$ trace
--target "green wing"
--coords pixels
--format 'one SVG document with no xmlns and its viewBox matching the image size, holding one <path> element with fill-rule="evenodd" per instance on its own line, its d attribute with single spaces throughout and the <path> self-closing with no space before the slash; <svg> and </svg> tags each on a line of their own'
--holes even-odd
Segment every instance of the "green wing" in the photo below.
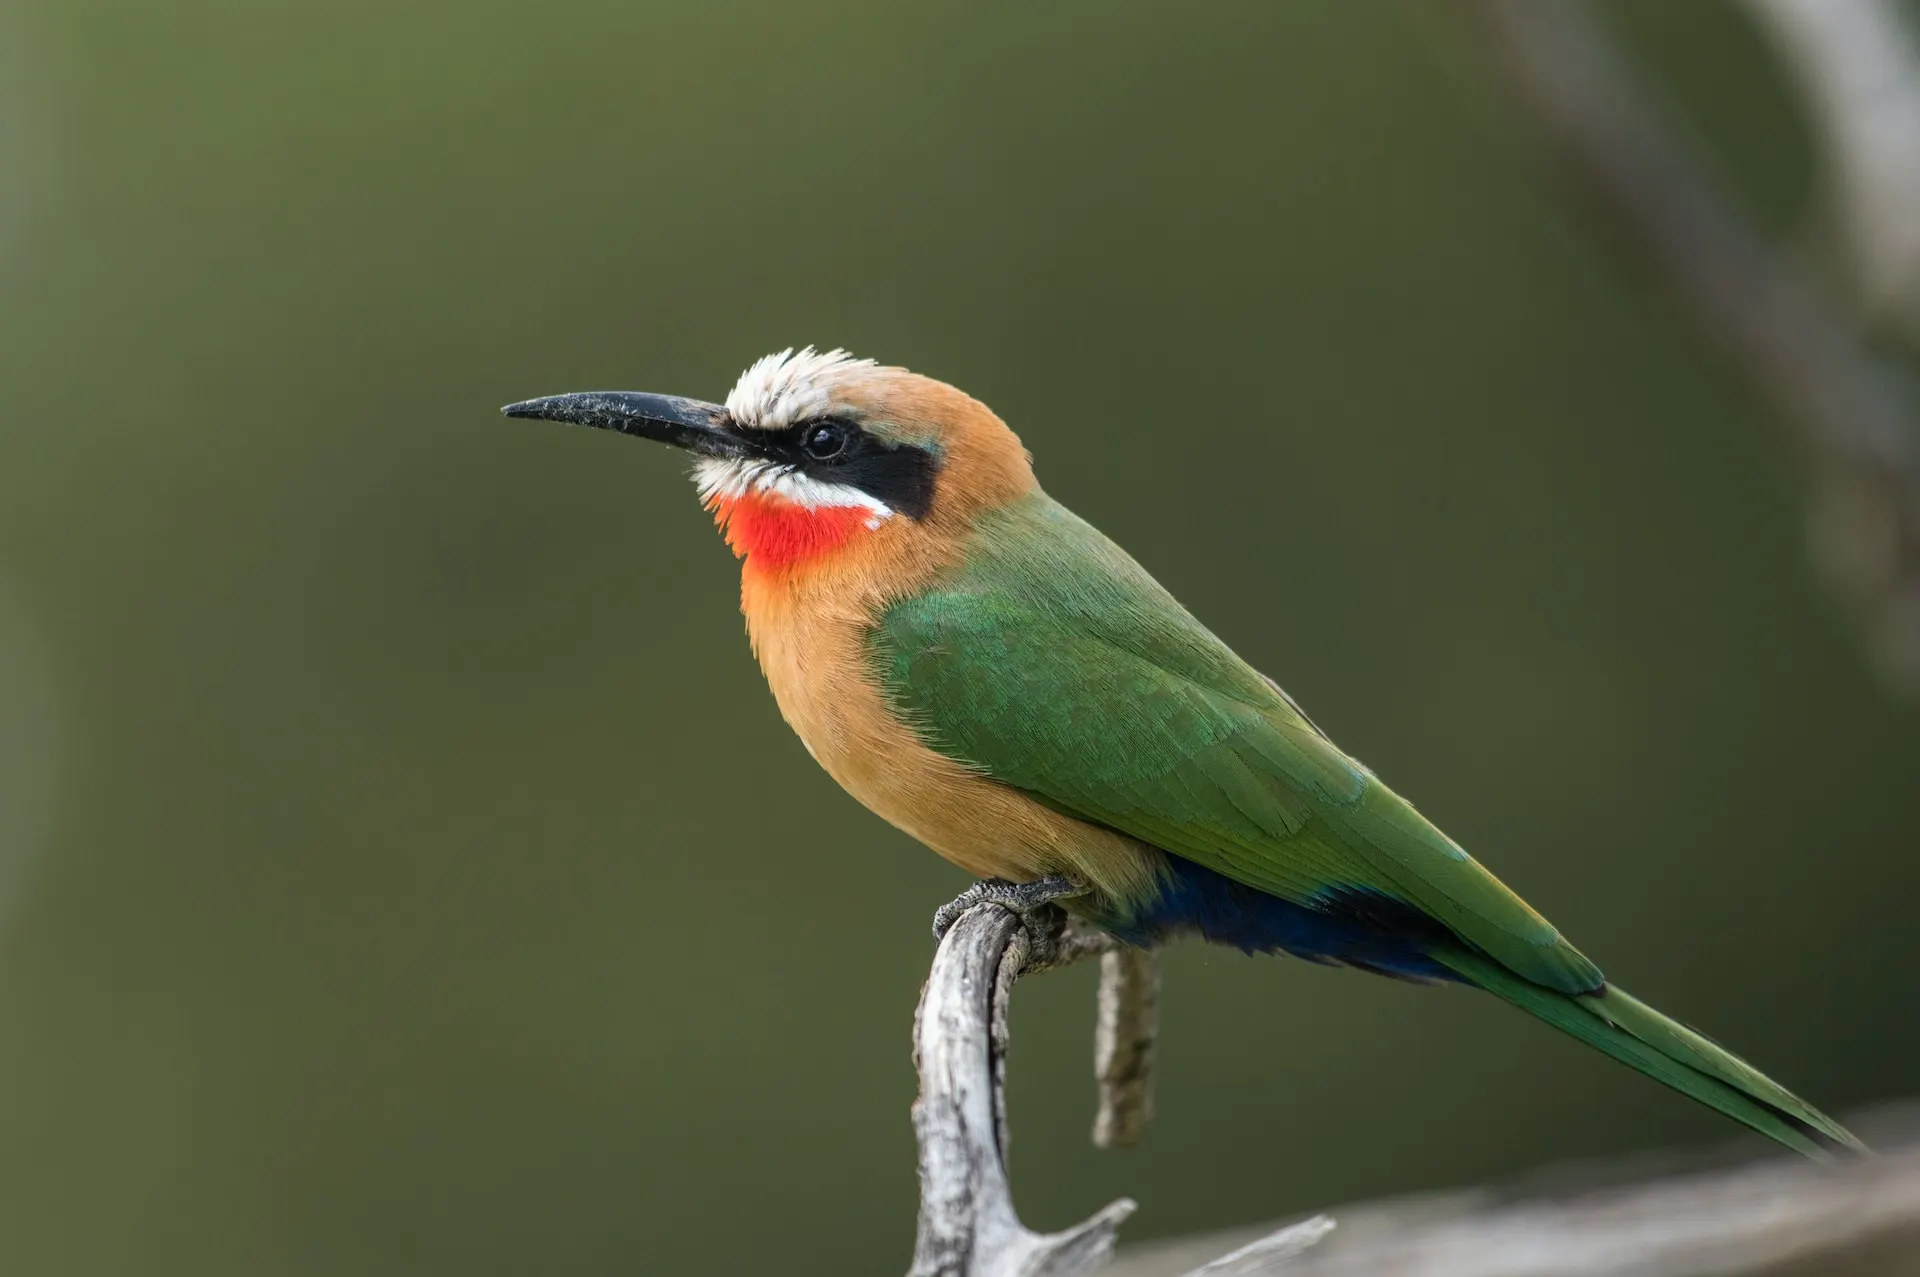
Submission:
<svg viewBox="0 0 1920 1277">
<path fill-rule="evenodd" d="M 1530 981 L 1570 994 L 1600 986 L 1601 972 L 1539 915 L 1363 767 L 1336 748 L 1277 687 L 1234 655 L 1117 546 L 1050 499 L 1037 494 L 983 521 L 966 565 L 925 595 L 893 605 L 876 626 L 869 653 L 882 686 L 933 747 L 1070 815 L 1108 826 L 1270 894 L 1310 907 L 1358 887 L 1419 908 L 1479 950 Z"/>
<path fill-rule="evenodd" d="M 1613 987 L 1541 917 L 1354 760 L 1341 753 L 1276 686 L 1241 661 L 1111 542 L 1061 507 L 1038 494 L 983 521 L 966 564 L 926 595 L 896 604 L 878 622 L 869 647 L 876 677 L 932 746 L 1062 811 L 1115 829 L 1267 893 L 1313 908 L 1358 887 L 1412 906 L 1446 925 L 1464 944 L 1438 943 L 1430 954 L 1441 966 L 1601 1051 L 1802 1153 L 1863 1148 L 1845 1128 L 1721 1047 Z"/>
</svg>

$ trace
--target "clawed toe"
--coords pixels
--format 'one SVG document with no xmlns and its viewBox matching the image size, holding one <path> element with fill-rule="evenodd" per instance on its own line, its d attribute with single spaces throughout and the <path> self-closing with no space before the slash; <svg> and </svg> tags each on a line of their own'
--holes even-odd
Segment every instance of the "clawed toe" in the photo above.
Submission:
<svg viewBox="0 0 1920 1277">
<path fill-rule="evenodd" d="M 1087 894 L 1088 888 L 1056 873 L 1030 883 L 1015 883 L 999 879 L 981 879 L 934 913 L 933 931 L 936 942 L 941 940 L 964 913 L 979 904 L 996 904 L 1020 916 L 1037 946 L 1056 941 L 1065 922 L 1055 902 Z"/>
</svg>

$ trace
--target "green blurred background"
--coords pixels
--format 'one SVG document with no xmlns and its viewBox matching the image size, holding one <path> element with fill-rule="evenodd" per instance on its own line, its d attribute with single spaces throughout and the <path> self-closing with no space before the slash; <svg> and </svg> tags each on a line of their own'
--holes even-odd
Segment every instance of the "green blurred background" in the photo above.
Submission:
<svg viewBox="0 0 1920 1277">
<path fill-rule="evenodd" d="M 788 344 L 838 345 L 950 379 L 997 406 L 1035 452 L 1048 489 L 1113 535 L 1342 740 L 1538 903 L 1621 981 L 1839 1110 L 1920 1089 L 1917 716 L 1887 695 L 1804 561 L 1800 499 L 1763 407 L 1545 179 L 1540 150 L 1441 7 L 1408 3 L 779 3 L 14 0 L 0 14 L 0 1264 L 16 1274 L 488 1274 L 694 1271 L 887 1272 L 905 1266 L 915 1210 L 908 1021 L 929 955 L 928 912 L 966 880 L 838 792 L 781 724 L 743 641 L 733 565 L 670 456 L 614 437 L 499 419 L 498 404 L 541 392 L 619 386 L 719 398 L 750 359 Z M 1473 1181 L 1560 1159 L 1726 1138 L 1732 1128 L 1485 999 L 1189 946 L 1169 959 L 1159 1125 L 1134 1153 L 1089 1148 L 1091 972 L 1049 975 L 1018 998 L 1012 1090 L 1017 1191 L 1031 1221 L 1056 1227 L 1122 1191 L 1144 1202 L 1132 1238 L 1245 1222 L 1368 1195 Z M 1769 226 L 1797 235 L 1816 188 L 1808 129 L 1762 39 L 1727 5 L 1641 0 L 1608 11 Z"/>
</svg>

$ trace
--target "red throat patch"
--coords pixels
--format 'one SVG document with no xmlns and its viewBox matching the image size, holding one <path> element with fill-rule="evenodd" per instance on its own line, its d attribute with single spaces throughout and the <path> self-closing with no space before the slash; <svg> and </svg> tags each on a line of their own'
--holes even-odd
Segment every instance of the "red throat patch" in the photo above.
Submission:
<svg viewBox="0 0 1920 1277">
<path fill-rule="evenodd" d="M 737 497 L 714 497 L 707 504 L 731 549 L 752 569 L 780 571 L 837 550 L 869 527 L 869 522 L 877 517 L 874 511 L 860 506 L 827 506 L 811 508 L 777 496 L 756 492 Z"/>
</svg>

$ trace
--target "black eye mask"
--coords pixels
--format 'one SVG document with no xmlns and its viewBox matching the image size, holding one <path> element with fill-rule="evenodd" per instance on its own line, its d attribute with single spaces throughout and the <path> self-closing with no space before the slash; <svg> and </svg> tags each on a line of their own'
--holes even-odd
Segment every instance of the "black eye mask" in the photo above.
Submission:
<svg viewBox="0 0 1920 1277">
<path fill-rule="evenodd" d="M 740 431 L 758 450 L 812 479 L 855 488 L 917 521 L 924 521 L 932 507 L 939 464 L 931 452 L 913 446 L 889 444 L 842 417 L 815 418 L 778 431 Z"/>
</svg>

